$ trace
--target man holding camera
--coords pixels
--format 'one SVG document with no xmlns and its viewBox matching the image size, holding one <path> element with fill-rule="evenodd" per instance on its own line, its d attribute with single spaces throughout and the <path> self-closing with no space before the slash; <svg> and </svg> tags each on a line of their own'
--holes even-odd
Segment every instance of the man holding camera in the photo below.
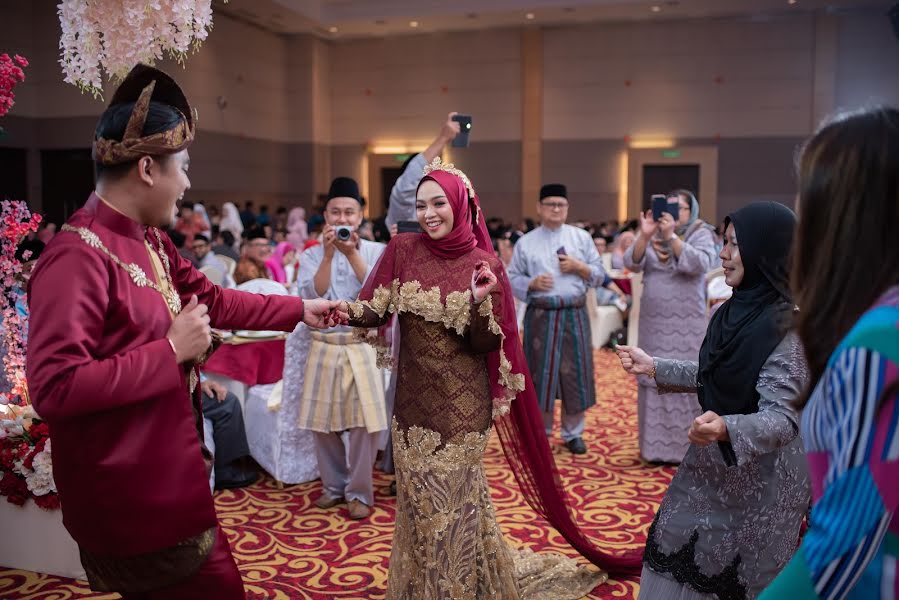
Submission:
<svg viewBox="0 0 899 600">
<path fill-rule="evenodd" d="M 526 234 L 515 245 L 508 275 L 515 298 L 528 304 L 524 319 L 524 343 L 528 364 L 543 413 L 547 436 L 551 438 L 556 397 L 561 398 L 563 407 L 561 421 L 562 439 L 573 454 L 584 454 L 587 450 L 582 438 L 585 425 L 585 411 L 596 403 L 591 335 L 585 297 L 588 289 L 602 284 L 604 277 L 602 262 L 590 235 L 584 230 L 566 224 L 569 206 L 566 187 L 560 184 L 549 184 L 542 186 L 538 206 L 541 226 Z"/>
<path fill-rule="evenodd" d="M 374 349 L 355 336 L 349 327 L 339 326 L 322 335 L 313 330 L 306 368 L 299 415 L 299 427 L 313 431 L 316 439 L 316 452 L 323 490 L 315 505 L 323 510 L 347 501 L 350 518 L 361 519 L 368 517 L 374 501 L 372 470 L 382 432 L 387 429 L 383 376 L 378 366 Z M 320 245 L 309 248 L 301 256 L 298 284 L 301 295 L 307 291 L 331 300 L 355 300 L 367 277 L 384 250 L 384 245 L 359 238 L 357 230 L 363 220 L 363 203 L 356 180 L 339 176 L 332 182 L 325 207 L 325 224 Z"/>
</svg>

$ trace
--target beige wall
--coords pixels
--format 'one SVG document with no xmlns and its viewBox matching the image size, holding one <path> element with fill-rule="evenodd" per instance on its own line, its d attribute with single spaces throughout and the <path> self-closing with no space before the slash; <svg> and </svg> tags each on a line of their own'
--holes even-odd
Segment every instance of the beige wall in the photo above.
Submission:
<svg viewBox="0 0 899 600">
<path fill-rule="evenodd" d="M 654 138 L 760 136 L 807 133 L 811 121 L 809 100 L 811 81 L 813 18 L 799 17 L 760 23 L 740 21 L 686 21 L 669 23 L 601 25 L 549 30 L 545 33 L 545 93 L 544 138 L 549 139 L 591 139 Z"/>
<path fill-rule="evenodd" d="M 339 145 L 356 143 L 425 145 L 434 138 L 445 115 L 453 109 L 473 116 L 472 140 L 481 141 L 506 141 L 519 139 L 521 106 L 520 81 L 520 36 L 517 30 L 422 35 L 335 43 L 331 48 L 330 94 L 331 102 L 332 142 Z"/>
</svg>

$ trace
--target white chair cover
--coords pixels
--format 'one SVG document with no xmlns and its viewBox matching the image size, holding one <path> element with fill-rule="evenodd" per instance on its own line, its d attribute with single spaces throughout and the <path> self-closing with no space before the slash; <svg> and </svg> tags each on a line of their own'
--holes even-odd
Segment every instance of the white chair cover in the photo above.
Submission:
<svg viewBox="0 0 899 600">
<path fill-rule="evenodd" d="M 276 384 L 252 386 L 249 390 L 245 408 L 245 426 L 251 454 L 258 464 L 278 482 L 289 484 L 303 483 L 317 479 L 319 475 L 312 432 L 298 427 L 299 402 L 303 387 L 304 369 L 311 339 L 308 328 L 301 323 L 286 341 L 284 374 L 281 406 L 276 410 L 269 410 L 268 400 Z"/>
<path fill-rule="evenodd" d="M 264 295 L 288 295 L 288 291 L 283 284 L 277 282 L 272 280 L 259 278 L 247 281 L 237 286 L 236 290 Z M 234 334 L 244 337 L 257 337 L 261 338 L 270 337 L 274 337 L 282 334 L 284 332 L 272 331 L 255 331 L 239 330 Z"/>
<path fill-rule="evenodd" d="M 218 286 L 222 285 L 224 280 L 223 273 L 218 269 L 214 267 L 210 266 L 204 266 L 198 270 L 205 275 L 212 283 Z"/>
<path fill-rule="evenodd" d="M 726 283 L 723 267 L 711 271 L 706 275 L 707 293 L 707 301 L 710 314 L 723 302 L 727 300 L 732 296 L 733 292 L 732 288 Z"/>
<path fill-rule="evenodd" d="M 228 275 L 233 277 L 234 272 L 236 268 L 236 261 L 230 257 L 225 255 L 217 254 L 216 253 L 216 257 L 220 259 L 225 266 L 227 270 Z"/>
<path fill-rule="evenodd" d="M 587 306 L 591 328 L 592 345 L 594 349 L 603 347 L 608 341 L 614 331 L 623 327 L 623 317 L 621 311 L 615 306 L 599 306 L 597 303 L 595 289 L 590 289 L 587 294 Z"/>
<path fill-rule="evenodd" d="M 631 280 L 631 285 L 632 291 L 631 295 L 632 301 L 628 316 L 628 332 L 627 330 L 628 346 L 639 346 L 638 333 L 638 329 L 641 299 L 643 286 L 642 282 L 643 272 L 633 274 Z"/>
<path fill-rule="evenodd" d="M 284 285 L 272 280 L 259 278 L 247 281 L 237 286 L 236 290 L 266 295 L 287 295 L 288 292 Z"/>
<path fill-rule="evenodd" d="M 212 455 L 215 456 L 215 446 L 213 436 L 213 425 L 211 420 L 205 417 L 203 421 L 204 429 L 204 444 Z M 211 491 L 214 491 L 215 481 L 215 470 L 214 467 L 211 469 L 209 483 Z"/>
</svg>

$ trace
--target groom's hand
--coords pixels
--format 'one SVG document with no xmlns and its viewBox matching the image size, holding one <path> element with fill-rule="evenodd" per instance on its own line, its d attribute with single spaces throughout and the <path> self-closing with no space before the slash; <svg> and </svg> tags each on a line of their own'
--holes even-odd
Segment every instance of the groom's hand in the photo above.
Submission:
<svg viewBox="0 0 899 600">
<path fill-rule="evenodd" d="M 304 309 L 303 322 L 310 327 L 323 329 L 346 323 L 349 319 L 349 315 L 345 310 L 341 310 L 341 305 L 343 302 L 335 300 L 327 300 L 319 298 L 318 299 L 304 300 Z"/>
</svg>

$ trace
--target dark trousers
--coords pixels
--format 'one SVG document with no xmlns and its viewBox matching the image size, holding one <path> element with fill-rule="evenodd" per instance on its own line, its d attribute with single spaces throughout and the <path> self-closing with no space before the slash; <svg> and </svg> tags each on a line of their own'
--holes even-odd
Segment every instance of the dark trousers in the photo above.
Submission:
<svg viewBox="0 0 899 600">
<path fill-rule="evenodd" d="M 123 600 L 196 600 L 205 598 L 219 600 L 245 600 L 245 594 L 240 574 L 235 564 L 225 532 L 219 526 L 213 547 L 206 560 L 197 572 L 179 583 L 147 593 L 129 594 L 122 594 Z"/>
<path fill-rule="evenodd" d="M 204 393 L 202 399 L 202 408 L 204 417 L 209 419 L 213 425 L 213 438 L 215 446 L 215 466 L 217 470 L 226 469 L 234 460 L 250 455 L 249 449 L 245 431 L 241 406 L 236 396 L 229 392 L 222 402 Z"/>
</svg>

